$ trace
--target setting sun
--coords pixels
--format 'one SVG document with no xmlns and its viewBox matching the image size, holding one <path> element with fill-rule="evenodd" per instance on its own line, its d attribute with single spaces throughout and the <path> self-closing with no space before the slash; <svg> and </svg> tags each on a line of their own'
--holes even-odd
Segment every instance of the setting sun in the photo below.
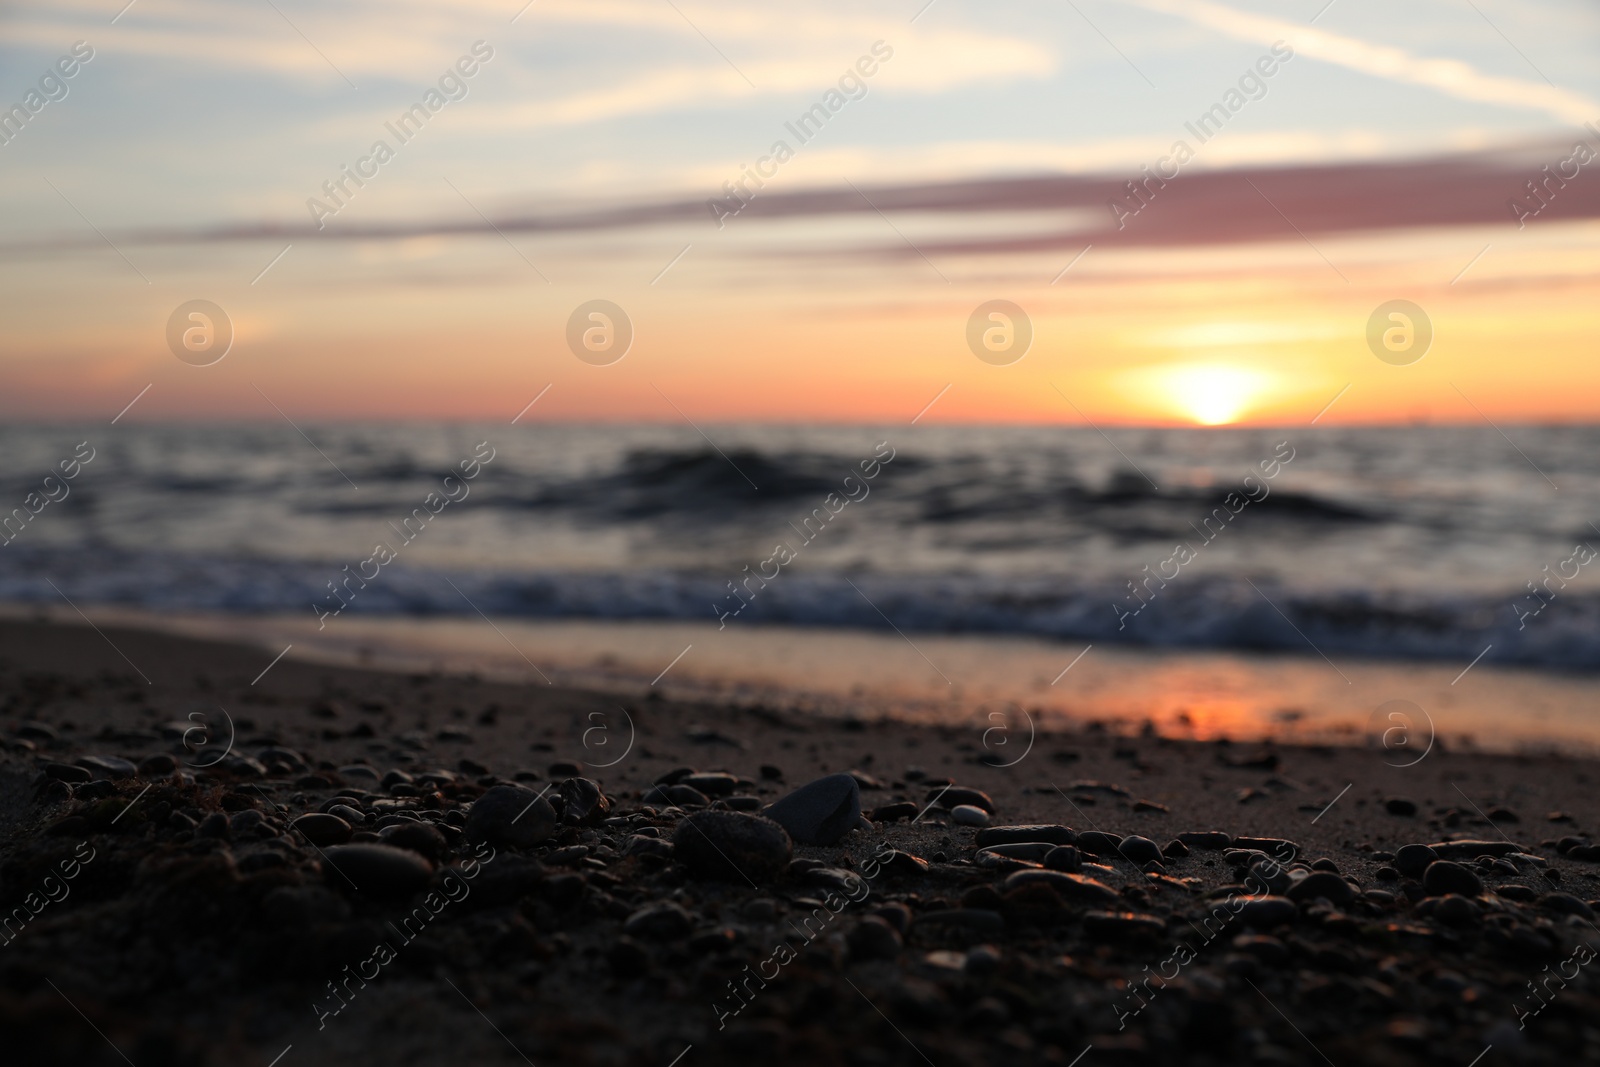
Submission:
<svg viewBox="0 0 1600 1067">
<path fill-rule="evenodd" d="M 1273 384 L 1272 376 L 1250 368 L 1233 365 L 1209 363 L 1155 366 L 1129 373 L 1127 380 L 1130 392 L 1140 400 L 1170 414 L 1204 426 L 1226 425 L 1237 421 Z"/>
</svg>

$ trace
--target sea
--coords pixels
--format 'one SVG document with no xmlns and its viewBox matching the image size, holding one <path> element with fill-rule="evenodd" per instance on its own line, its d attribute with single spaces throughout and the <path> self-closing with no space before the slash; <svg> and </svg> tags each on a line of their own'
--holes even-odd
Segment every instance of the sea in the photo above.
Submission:
<svg viewBox="0 0 1600 1067">
<path fill-rule="evenodd" d="M 300 656 L 496 673 L 525 678 L 797 702 L 831 713 L 972 717 L 998 701 L 1052 722 L 1109 721 L 1211 736 L 1274 733 L 1359 736 L 1386 700 L 1408 699 L 1458 743 L 1500 748 L 1600 741 L 1600 580 L 1600 428 L 1584 426 L 1450 426 L 1199 429 L 1025 426 L 695 425 L 459 424 L 13 424 L 0 429 L 0 601 L 10 612 L 145 624 L 243 639 Z"/>
</svg>

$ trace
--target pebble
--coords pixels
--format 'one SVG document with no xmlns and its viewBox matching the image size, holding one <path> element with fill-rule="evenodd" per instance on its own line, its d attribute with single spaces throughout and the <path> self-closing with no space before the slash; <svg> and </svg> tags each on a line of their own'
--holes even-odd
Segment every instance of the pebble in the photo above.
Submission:
<svg viewBox="0 0 1600 1067">
<path fill-rule="evenodd" d="M 1501 856 L 1515 852 L 1527 852 L 1525 848 L 1508 841 L 1461 840 L 1436 843 L 1430 846 L 1438 857 L 1449 859 L 1468 859 L 1483 856 Z"/>
<path fill-rule="evenodd" d="M 1298 913 L 1295 903 L 1286 897 L 1271 895 L 1246 898 L 1236 916 L 1245 925 L 1260 928 L 1270 928 L 1294 921 Z"/>
<path fill-rule="evenodd" d="M 609 814 L 611 804 L 595 781 L 582 777 L 571 777 L 562 781 L 556 791 L 563 801 L 561 817 L 565 823 L 599 823 Z"/>
<path fill-rule="evenodd" d="M 989 827 L 979 832 L 975 843 L 980 847 L 1005 844 L 1039 842 L 1046 842 L 1057 845 L 1071 845 L 1076 843 L 1077 835 L 1071 828 L 1061 825 L 1019 825 L 1011 826 Z"/>
<path fill-rule="evenodd" d="M 329 885 L 338 888 L 353 885 L 360 892 L 369 896 L 395 898 L 408 897 L 429 885 L 433 872 L 433 865 L 415 852 L 382 844 L 346 844 L 328 848 L 324 854 L 327 862 L 325 878 Z"/>
<path fill-rule="evenodd" d="M 368 820 L 367 815 L 358 808 L 346 803 L 330 803 L 326 809 L 326 814 L 333 815 L 344 820 L 352 826 L 364 826 Z"/>
<path fill-rule="evenodd" d="M 548 840 L 555 832 L 558 822 L 554 808 L 543 796 L 522 786 L 498 785 L 489 790 L 472 804 L 464 830 L 468 840 L 515 847 L 530 847 Z"/>
<path fill-rule="evenodd" d="M 742 883 L 769 881 L 784 873 L 792 854 L 792 842 L 784 827 L 769 818 L 733 812 L 705 811 L 689 816 L 680 822 L 673 836 L 674 856 L 697 877 Z"/>
<path fill-rule="evenodd" d="M 861 814 L 859 784 L 850 774 L 834 774 L 807 783 L 770 806 L 763 814 L 783 828 L 794 841 L 806 845 L 831 845 L 842 839 L 856 824 Z"/>
<path fill-rule="evenodd" d="M 1119 903 L 1119 898 L 1115 891 L 1105 884 L 1085 876 L 1052 870 L 1023 870 L 1009 875 L 1004 882 L 1004 888 L 1008 891 L 1040 885 L 1049 887 L 1066 900 L 1104 906 Z"/>
<path fill-rule="evenodd" d="M 1048 869 L 1057 871 L 1074 872 L 1079 871 L 1082 866 L 1081 855 L 1076 847 L 1071 845 L 1055 846 L 1045 856 L 1043 860 L 1044 866 Z"/>
<path fill-rule="evenodd" d="M 201 820 L 196 830 L 197 836 L 206 838 L 227 839 L 229 835 L 230 827 L 228 816 L 222 812 L 212 812 Z"/>
<path fill-rule="evenodd" d="M 1483 883 L 1476 873 L 1461 864 L 1446 860 L 1438 860 L 1428 866 L 1422 876 L 1423 889 L 1430 896 L 1442 896 L 1453 893 L 1468 897 L 1477 897 L 1483 893 Z"/>
<path fill-rule="evenodd" d="M 48 762 L 43 765 L 42 771 L 45 775 L 56 780 L 72 783 L 87 783 L 93 779 L 93 774 L 89 769 L 79 766 L 54 762 Z"/>
<path fill-rule="evenodd" d="M 1175 839 L 1162 848 L 1163 857 L 1169 860 L 1184 858 L 1190 855 L 1190 848 L 1180 840 Z"/>
<path fill-rule="evenodd" d="M 980 861 L 984 855 L 992 855 L 1035 862 L 1042 862 L 1047 854 L 1059 846 L 1040 841 L 998 844 L 982 847 L 974 858 Z"/>
<path fill-rule="evenodd" d="M 1232 847 L 1234 843 L 1231 835 L 1221 831 L 1208 831 L 1206 832 L 1185 832 L 1177 834 L 1177 840 L 1191 848 L 1210 850 L 1222 850 Z"/>
<path fill-rule="evenodd" d="M 1294 883 L 1288 890 L 1286 895 L 1293 901 L 1302 902 L 1324 898 L 1337 905 L 1346 905 L 1354 899 L 1355 890 L 1344 878 L 1333 872 L 1317 871 Z"/>
<path fill-rule="evenodd" d="M 676 939 L 688 933 L 692 925 L 691 917 L 680 905 L 670 902 L 660 902 L 643 907 L 629 915 L 624 924 L 624 932 L 631 936 L 661 940 Z"/>
<path fill-rule="evenodd" d="M 925 803 L 932 804 L 936 803 L 940 806 L 948 809 L 963 805 L 975 806 L 992 815 L 997 811 L 992 800 L 986 793 L 976 789 L 952 786 L 929 790 Z"/>
<path fill-rule="evenodd" d="M 441 863 L 448 849 L 448 843 L 443 833 L 432 825 L 409 821 L 383 828 L 378 832 L 384 843 L 415 852 L 435 863 Z"/>
<path fill-rule="evenodd" d="M 147 756 L 137 766 L 138 776 L 147 778 L 168 776 L 176 770 L 176 762 L 173 757 L 164 753 Z"/>
<path fill-rule="evenodd" d="M 1158 938 L 1165 933 L 1165 923 L 1151 916 L 1131 912 L 1098 910 L 1086 912 L 1083 916 L 1084 930 L 1092 937 L 1104 939 Z"/>
<path fill-rule="evenodd" d="M 1242 849 L 1256 849 L 1266 853 L 1280 862 L 1288 862 L 1298 856 L 1299 846 L 1293 842 L 1285 839 L 1261 837 L 1234 837 L 1232 846 Z"/>
<path fill-rule="evenodd" d="M 709 772 L 707 773 L 695 773 L 682 778 L 679 784 L 685 784 L 697 790 L 708 797 L 721 797 L 731 795 L 738 786 L 739 780 L 735 775 L 723 772 Z"/>
<path fill-rule="evenodd" d="M 77 765 L 100 773 L 105 776 L 115 779 L 135 777 L 138 772 L 136 765 L 128 760 L 116 757 L 102 756 L 88 756 L 76 760 Z"/>
<path fill-rule="evenodd" d="M 1271 967 L 1283 967 L 1291 961 L 1289 952 L 1283 941 L 1269 935 L 1255 934 L 1244 934 L 1235 938 L 1232 943 L 1235 949 L 1250 955 L 1264 965 Z"/>
<path fill-rule="evenodd" d="M 979 908 L 954 908 L 931 911 L 915 917 L 915 924 L 919 927 L 937 925 L 955 926 L 981 934 L 999 934 L 1005 930 L 1005 920 L 997 911 Z"/>
<path fill-rule="evenodd" d="M 1412 816 L 1417 813 L 1418 807 L 1415 801 L 1402 797 L 1389 797 L 1384 800 L 1384 808 L 1389 814 L 1399 816 Z"/>
<path fill-rule="evenodd" d="M 967 952 L 963 969 L 968 975 L 982 976 L 992 974 L 998 969 L 1002 961 L 1002 954 L 996 946 L 986 944 L 973 947 Z"/>
<path fill-rule="evenodd" d="M 264 817 L 260 811 L 253 808 L 247 808 L 236 812 L 231 816 L 229 822 L 231 835 L 246 835 L 256 831 L 263 825 Z"/>
<path fill-rule="evenodd" d="M 1394 866 L 1404 877 L 1419 878 L 1430 864 L 1440 857 L 1430 846 L 1421 844 L 1406 844 L 1399 849 L 1394 858 Z"/>
<path fill-rule="evenodd" d="M 1589 904 L 1569 894 L 1550 893 L 1537 898 L 1538 906 L 1545 910 L 1560 914 L 1575 915 L 1592 922 L 1596 917 L 1595 912 Z"/>
<path fill-rule="evenodd" d="M 1440 921 L 1453 926 L 1466 926 L 1476 923 L 1480 916 L 1480 909 L 1476 903 L 1464 896 L 1456 894 L 1448 894 L 1438 899 L 1432 914 Z"/>
<path fill-rule="evenodd" d="M 920 857 L 900 850 L 895 850 L 882 854 L 878 861 L 881 869 L 909 876 L 925 875 L 929 866 L 928 862 Z"/>
<path fill-rule="evenodd" d="M 887 960 L 896 958 L 902 950 L 903 940 L 900 932 L 885 918 L 875 915 L 868 915 L 855 925 L 845 939 L 853 960 Z"/>
<path fill-rule="evenodd" d="M 991 821 L 989 814 L 979 807 L 971 805 L 958 805 L 950 811 L 952 820 L 959 825 L 975 827 L 987 827 Z"/>
<path fill-rule="evenodd" d="M 1076 846 L 1082 851 L 1098 856 L 1118 856 L 1122 840 L 1120 836 L 1099 831 L 1083 831 L 1077 835 Z"/>
<path fill-rule="evenodd" d="M 1283 866 L 1270 859 L 1256 861 L 1250 865 L 1249 872 L 1256 883 L 1263 887 L 1270 893 L 1283 894 L 1294 884 L 1294 879 Z"/>
<path fill-rule="evenodd" d="M 1120 843 L 1119 850 L 1121 855 L 1134 864 L 1140 865 L 1154 861 L 1159 862 L 1163 857 L 1160 847 L 1153 840 L 1135 835 L 1124 838 Z"/>
</svg>

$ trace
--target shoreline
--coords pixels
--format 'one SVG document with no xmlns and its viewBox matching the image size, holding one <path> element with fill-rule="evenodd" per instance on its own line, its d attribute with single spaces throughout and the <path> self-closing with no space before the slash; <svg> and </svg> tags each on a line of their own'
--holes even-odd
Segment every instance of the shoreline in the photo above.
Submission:
<svg viewBox="0 0 1600 1067">
<path fill-rule="evenodd" d="M 72 609 L 0 603 L 0 622 L 111 626 L 253 646 L 263 652 L 262 668 L 281 652 L 302 662 L 394 672 L 466 674 L 505 684 L 556 684 L 635 700 L 654 690 L 678 700 L 780 707 L 831 721 L 878 719 L 987 728 L 991 713 L 1026 730 L 1052 735 L 1100 727 L 1119 734 L 1157 733 L 1179 739 L 1380 747 L 1395 725 L 1385 709 L 1399 706 L 1419 749 L 1431 741 L 1454 748 L 1503 754 L 1561 752 L 1600 759 L 1600 725 L 1589 712 L 1600 677 L 1527 668 L 1376 660 L 1330 662 L 1313 653 L 1172 650 L 980 635 L 897 634 L 775 625 L 719 630 L 714 624 L 659 620 L 351 617 L 320 631 L 308 618 L 267 615 L 155 615 L 146 611 L 90 605 L 83 616 Z"/>
<path fill-rule="evenodd" d="M 14 910 L 84 840 L 96 858 L 0 952 L 0 1010 L 38 1063 L 113 1055 L 63 1000 L 66 996 L 136 1063 L 267 1062 L 290 1046 L 280 1067 L 408 1055 L 412 1061 L 627 1063 L 745 1062 L 754 1053 L 783 1062 L 1071 1063 L 1089 1045 L 1094 1062 L 1457 1062 L 1516 1043 L 1526 1062 L 1568 1062 L 1593 1052 L 1595 997 L 1580 983 L 1550 993 L 1550 1009 L 1521 1031 L 1528 985 L 1589 941 L 1600 866 L 1546 843 L 1596 831 L 1592 791 L 1600 763 L 1561 756 L 1499 756 L 1437 748 L 1408 769 L 1385 764 L 1382 750 L 1122 736 L 1103 729 L 1044 735 L 1011 766 L 1010 738 L 973 726 L 824 720 L 778 708 L 665 698 L 619 701 L 607 694 L 431 673 L 391 674 L 283 658 L 269 669 L 259 649 L 127 630 L 0 623 L 0 911 Z M 682 830 L 697 813 L 766 806 L 807 783 L 850 773 L 871 823 L 828 845 L 793 844 L 792 861 L 726 881 L 696 873 Z M 330 1004 L 324 979 L 371 957 L 385 930 L 472 853 L 462 834 L 493 788 L 556 791 L 564 813 L 590 812 L 536 844 L 502 844 L 478 872 L 469 898 L 448 905 L 322 1030 L 310 1004 Z M 362 841 L 408 840 L 434 857 L 344 882 L 332 839 L 310 845 L 295 828 L 339 805 Z M 1070 872 L 1019 855 L 981 857 L 970 818 L 1075 842 Z M 1465 849 L 1460 864 L 1481 892 L 1445 896 L 1393 871 L 1402 845 Z M 233 749 L 182 748 L 175 730 L 233 725 Z M 720 1027 L 717 1010 L 765 960 L 772 973 Z M 1291 878 L 1331 877 L 1330 899 L 1296 895 Z M 397 895 L 371 879 L 410 878 L 419 880 Z M 1260 870 L 1251 850 L 1294 859 Z M 993 814 L 955 812 L 956 800 L 990 805 Z M 152 673 L 148 686 L 121 655 Z"/>
</svg>

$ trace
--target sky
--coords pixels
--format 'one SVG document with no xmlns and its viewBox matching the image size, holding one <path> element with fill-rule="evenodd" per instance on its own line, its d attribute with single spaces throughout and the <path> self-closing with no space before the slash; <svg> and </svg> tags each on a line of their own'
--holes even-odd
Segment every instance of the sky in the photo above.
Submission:
<svg viewBox="0 0 1600 1067">
<path fill-rule="evenodd" d="M 13 420 L 472 419 L 1163 424 L 1591 421 L 1600 416 L 1600 363 L 1590 358 L 1600 314 L 1600 105 L 1600 7 L 1575 0 L 1418 0 L 1403 6 L 1355 0 L 1080 0 L 983 5 L 957 0 L 752 5 L 688 0 L 307 1 L 62 0 L 0 4 L 0 107 L 20 106 L 0 134 L 0 417 Z"/>
</svg>

